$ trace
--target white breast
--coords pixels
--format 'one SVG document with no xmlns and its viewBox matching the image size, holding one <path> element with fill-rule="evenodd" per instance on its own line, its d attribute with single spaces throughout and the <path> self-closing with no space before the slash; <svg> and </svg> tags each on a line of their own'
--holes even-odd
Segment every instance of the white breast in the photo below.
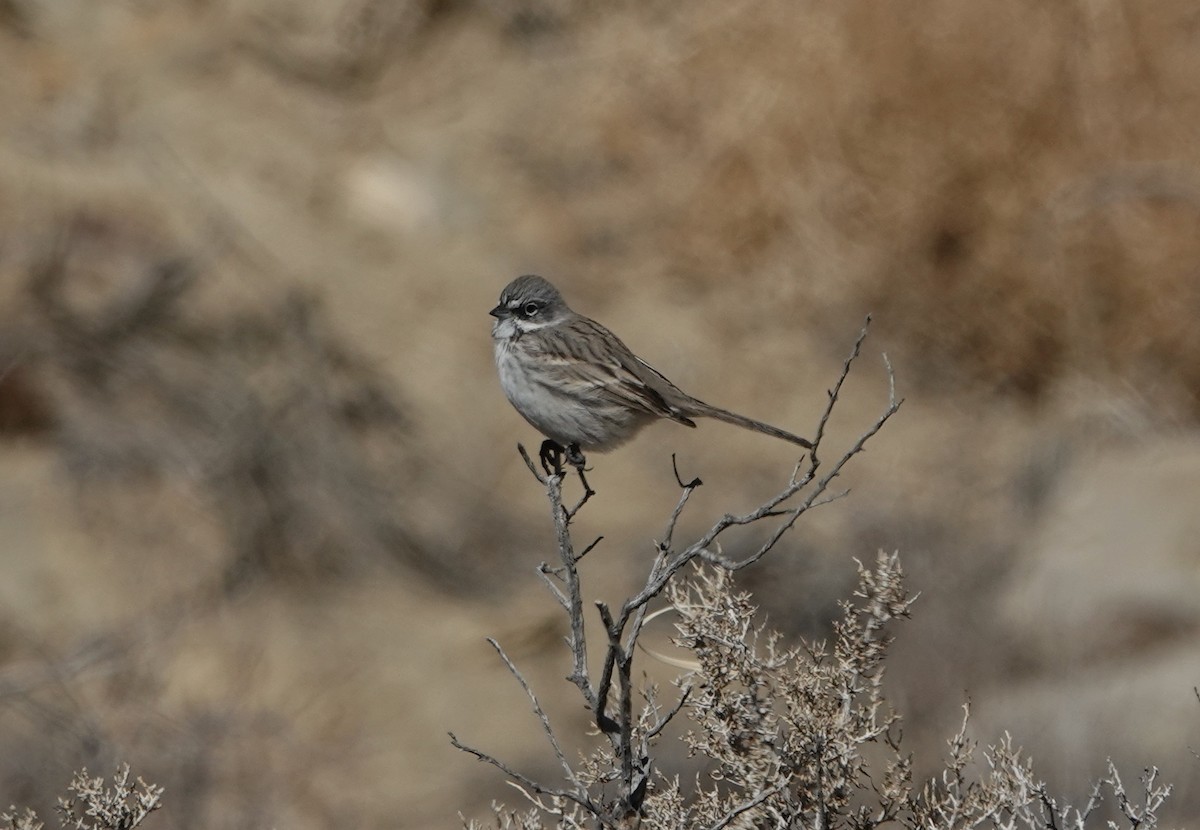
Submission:
<svg viewBox="0 0 1200 830">
<path fill-rule="evenodd" d="M 555 370 L 556 366 L 543 367 L 524 352 L 519 339 L 497 337 L 494 341 L 494 353 L 501 384 L 508 399 L 521 415 L 543 435 L 563 445 L 578 444 L 585 449 L 609 449 L 627 440 L 645 420 L 627 408 L 604 403 L 595 399 L 584 400 L 568 392 L 572 387 L 554 383 L 554 378 L 546 374 Z M 502 324 L 497 326 L 497 334 L 502 328 Z"/>
</svg>

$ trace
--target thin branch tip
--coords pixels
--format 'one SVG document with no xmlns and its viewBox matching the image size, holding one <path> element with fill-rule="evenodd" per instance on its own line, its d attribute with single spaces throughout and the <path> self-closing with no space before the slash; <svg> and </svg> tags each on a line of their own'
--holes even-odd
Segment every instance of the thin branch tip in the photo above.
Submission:
<svg viewBox="0 0 1200 830">
<path fill-rule="evenodd" d="M 678 486 L 682 489 L 687 490 L 695 489 L 703 484 L 702 480 L 698 477 L 694 477 L 690 482 L 685 483 L 680 475 L 678 467 L 676 454 L 672 452 L 671 457 L 673 473 Z"/>
<path fill-rule="evenodd" d="M 517 447 L 519 453 L 530 472 L 538 482 L 544 485 L 548 485 L 548 478 L 538 471 L 523 444 L 518 442 Z"/>
</svg>

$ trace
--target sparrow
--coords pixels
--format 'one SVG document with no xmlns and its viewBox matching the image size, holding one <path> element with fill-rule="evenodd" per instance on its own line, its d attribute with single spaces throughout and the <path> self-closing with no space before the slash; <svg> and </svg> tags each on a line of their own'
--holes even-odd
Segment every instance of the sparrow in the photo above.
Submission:
<svg viewBox="0 0 1200 830">
<path fill-rule="evenodd" d="M 502 289 L 498 304 L 488 313 L 495 318 L 492 329 L 495 360 L 503 392 L 516 410 L 548 440 L 541 449 L 544 466 L 549 452 L 566 452 L 569 462 L 582 468 L 584 451 L 604 452 L 619 447 L 652 422 L 662 418 L 694 428 L 696 418 L 712 418 L 811 449 L 811 442 L 790 432 L 710 404 L 688 395 L 636 354 L 606 327 L 570 309 L 557 288 L 541 276 L 521 275 Z"/>
</svg>

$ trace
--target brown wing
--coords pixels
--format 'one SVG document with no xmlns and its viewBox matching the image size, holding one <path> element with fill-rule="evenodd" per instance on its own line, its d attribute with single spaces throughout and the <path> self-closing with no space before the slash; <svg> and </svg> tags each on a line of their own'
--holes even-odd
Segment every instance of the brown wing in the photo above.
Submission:
<svg viewBox="0 0 1200 830">
<path fill-rule="evenodd" d="M 567 387 L 562 391 L 574 396 L 591 398 L 604 403 L 639 408 L 649 414 L 670 419 L 694 427 L 694 423 L 670 400 L 688 397 L 666 378 L 631 352 L 623 342 L 602 325 L 582 316 L 576 316 L 573 320 L 543 332 L 547 337 L 547 346 L 541 357 L 545 364 L 560 367 L 556 380 Z"/>
</svg>

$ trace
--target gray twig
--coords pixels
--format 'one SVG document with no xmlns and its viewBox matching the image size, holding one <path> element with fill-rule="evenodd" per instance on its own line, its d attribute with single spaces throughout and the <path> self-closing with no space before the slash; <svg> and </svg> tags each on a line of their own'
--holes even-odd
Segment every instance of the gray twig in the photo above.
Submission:
<svg viewBox="0 0 1200 830">
<path fill-rule="evenodd" d="M 495 639 L 490 637 L 486 640 L 496 651 L 505 664 L 509 671 L 516 679 L 528 697 L 534 712 L 537 716 L 559 762 L 568 780 L 579 790 L 581 788 L 573 770 L 565 755 L 546 714 L 533 690 L 520 672 Z"/>
</svg>

